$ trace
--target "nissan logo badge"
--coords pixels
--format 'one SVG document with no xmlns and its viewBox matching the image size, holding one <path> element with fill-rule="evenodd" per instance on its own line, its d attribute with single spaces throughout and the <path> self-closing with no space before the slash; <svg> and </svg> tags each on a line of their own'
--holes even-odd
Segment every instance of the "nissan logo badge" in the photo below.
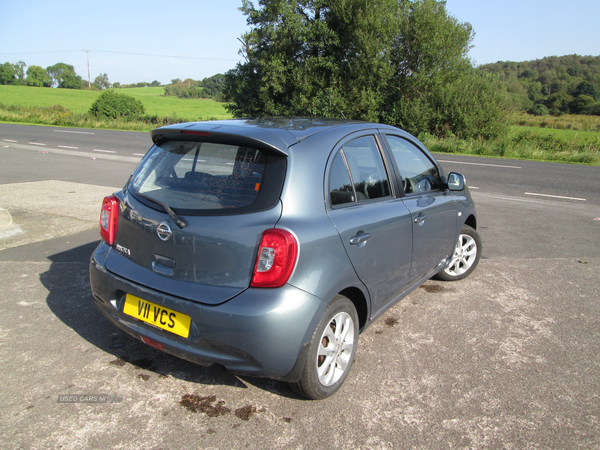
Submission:
<svg viewBox="0 0 600 450">
<path fill-rule="evenodd" d="M 157 229 L 157 233 L 159 238 L 163 241 L 167 241 L 172 234 L 172 231 L 168 223 L 164 222 L 162 222 L 158 225 Z"/>
</svg>

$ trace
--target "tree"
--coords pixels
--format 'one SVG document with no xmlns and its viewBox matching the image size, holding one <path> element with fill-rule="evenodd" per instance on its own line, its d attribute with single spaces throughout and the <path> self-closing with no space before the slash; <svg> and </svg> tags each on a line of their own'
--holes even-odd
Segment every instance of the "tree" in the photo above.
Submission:
<svg viewBox="0 0 600 450">
<path fill-rule="evenodd" d="M 580 94 L 573 100 L 567 105 L 572 113 L 577 114 L 582 113 L 585 108 L 593 104 L 594 104 L 594 98 L 584 94 Z"/>
<path fill-rule="evenodd" d="M 591 56 L 583 57 L 576 55 L 568 55 L 559 57 L 549 57 L 538 60 L 519 62 L 501 62 L 480 66 L 479 70 L 489 73 L 498 74 L 510 85 L 509 94 L 513 99 L 518 101 L 520 110 L 530 111 L 534 104 L 545 104 L 550 109 L 551 113 L 568 112 L 569 108 L 564 106 L 565 102 L 561 100 L 562 106 L 556 106 L 557 94 L 561 97 L 567 96 L 566 103 L 573 102 L 573 98 L 583 94 L 598 100 L 600 96 L 600 56 Z M 522 86 L 522 91 L 515 89 L 515 71 L 522 73 L 516 80 Z M 528 92 L 528 101 L 524 101 L 524 92 Z"/>
<path fill-rule="evenodd" d="M 81 77 L 76 74 L 73 66 L 62 63 L 58 63 L 48 67 L 47 71 L 52 80 L 52 86 L 57 86 L 60 88 L 81 89 L 83 81 Z"/>
<path fill-rule="evenodd" d="M 582 95 L 586 95 L 596 100 L 600 99 L 600 93 L 591 83 L 587 82 L 581 82 L 576 88 L 574 94 L 572 94 L 576 97 Z"/>
<path fill-rule="evenodd" d="M 28 86 L 47 87 L 51 87 L 52 81 L 47 71 L 43 68 L 39 66 L 34 65 L 28 67 L 26 74 L 27 74 L 26 82 Z"/>
<path fill-rule="evenodd" d="M 13 65 L 15 72 L 17 80 L 17 84 L 24 85 L 26 84 L 25 75 L 25 71 L 26 63 L 22 61 L 19 61 L 19 62 Z"/>
<path fill-rule="evenodd" d="M 0 66 L 0 84 L 9 85 L 22 85 L 26 84 L 25 80 L 25 76 L 24 69 L 27 65 L 22 61 L 17 62 L 19 63 L 13 64 L 7 62 L 1 65 Z"/>
<path fill-rule="evenodd" d="M 378 30 L 380 24 L 386 23 L 386 15 L 393 17 L 393 10 L 398 8 L 396 0 L 311 0 L 293 1 L 260 0 L 260 9 L 255 9 L 252 3 L 244 0 L 242 10 L 253 28 L 242 37 L 247 63 L 239 64 L 226 75 L 225 94 L 235 102 L 229 109 L 237 115 L 319 115 L 327 117 L 347 117 L 362 118 L 375 116 L 376 105 L 380 102 L 379 90 L 371 91 L 378 78 L 385 83 L 392 72 L 385 65 L 365 76 L 364 68 L 378 66 L 377 62 L 385 58 L 384 49 L 378 42 L 391 43 L 393 32 L 384 37 L 384 28 Z M 397 27 L 392 19 L 387 27 L 392 30 Z M 376 39 L 370 37 L 375 31 L 380 35 Z"/>
<path fill-rule="evenodd" d="M 13 64 L 6 62 L 0 66 L 0 85 L 12 85 L 17 84 L 17 73 Z"/>
<path fill-rule="evenodd" d="M 224 89 L 225 77 L 223 74 L 217 74 L 211 77 L 205 78 L 201 81 L 200 85 L 203 89 L 203 94 L 208 97 L 213 98 L 217 97 Z"/>
<path fill-rule="evenodd" d="M 108 75 L 105 73 L 98 76 L 97 76 L 92 84 L 93 84 L 93 86 L 100 90 L 104 90 L 110 88 L 111 86 L 110 81 L 109 83 Z"/>
<path fill-rule="evenodd" d="M 245 60 L 226 74 L 224 95 L 233 101 L 228 108 L 235 115 L 305 115 L 385 121 L 413 132 L 453 133 L 463 135 L 492 135 L 502 128 L 497 112 L 505 100 L 504 89 L 494 90 L 487 87 L 489 83 L 501 84 L 489 77 L 477 76 L 467 55 L 473 33 L 470 25 L 461 23 L 446 12 L 445 2 L 434 0 L 258 0 L 258 9 L 248 0 L 244 0 L 242 9 L 252 29 L 242 37 Z M 457 119 L 475 112 L 478 116 L 479 130 L 466 129 L 467 121 Z M 479 93 L 476 103 L 452 87 L 454 82 L 468 92 L 472 88 Z M 484 108 L 484 114 L 491 114 L 487 120 L 481 120 L 482 105 L 493 104 L 489 110 Z M 459 111 L 442 111 L 448 108 L 463 108 Z"/>
<path fill-rule="evenodd" d="M 414 134 L 426 131 L 439 135 L 456 135 L 462 137 L 493 137 L 507 130 L 506 111 L 508 107 L 505 85 L 495 76 L 479 76 L 467 56 L 474 33 L 470 24 L 460 22 L 446 12 L 445 3 L 432 0 L 415 1 L 401 1 L 401 27 L 391 52 L 394 73 L 390 91 L 383 106 L 385 121 L 399 126 Z"/>
</svg>

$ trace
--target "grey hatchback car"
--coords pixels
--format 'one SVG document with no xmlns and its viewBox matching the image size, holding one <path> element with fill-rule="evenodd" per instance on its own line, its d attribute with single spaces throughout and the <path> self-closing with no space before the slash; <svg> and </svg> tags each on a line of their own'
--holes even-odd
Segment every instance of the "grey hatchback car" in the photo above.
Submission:
<svg viewBox="0 0 600 450">
<path fill-rule="evenodd" d="M 483 248 L 478 234 L 475 207 L 463 175 L 445 172 L 418 139 L 393 126 L 352 121 L 298 118 L 263 118 L 177 124 L 152 131 L 153 144 L 122 189 L 103 200 L 100 221 L 101 242 L 91 257 L 90 276 L 93 297 L 100 312 L 115 325 L 146 344 L 203 366 L 218 364 L 238 374 L 273 378 L 289 382 L 296 392 L 313 400 L 332 395 L 346 379 L 355 357 L 359 334 L 393 305 L 432 276 L 451 281 L 463 278 L 475 269 Z"/>
</svg>

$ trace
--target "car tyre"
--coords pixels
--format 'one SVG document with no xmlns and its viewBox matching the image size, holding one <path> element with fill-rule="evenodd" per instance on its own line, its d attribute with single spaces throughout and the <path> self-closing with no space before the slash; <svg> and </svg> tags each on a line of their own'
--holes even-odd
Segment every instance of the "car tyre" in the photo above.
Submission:
<svg viewBox="0 0 600 450">
<path fill-rule="evenodd" d="M 355 357 L 357 347 L 359 330 L 358 323 L 358 315 L 354 304 L 346 297 L 338 295 L 331 302 L 313 334 L 300 380 L 291 384 L 292 389 L 299 394 L 313 400 L 325 399 L 335 393 L 341 386 L 347 377 Z"/>
<path fill-rule="evenodd" d="M 463 225 L 451 261 L 448 266 L 437 274 L 436 278 L 445 281 L 455 281 L 463 279 L 470 275 L 475 270 L 481 256 L 482 246 L 481 238 L 478 232 L 473 228 L 467 225 Z"/>
</svg>

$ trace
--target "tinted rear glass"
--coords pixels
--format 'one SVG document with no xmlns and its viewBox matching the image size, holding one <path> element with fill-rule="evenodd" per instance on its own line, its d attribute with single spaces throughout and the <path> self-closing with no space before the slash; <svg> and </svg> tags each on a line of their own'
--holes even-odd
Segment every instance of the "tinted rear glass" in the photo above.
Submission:
<svg viewBox="0 0 600 450">
<path fill-rule="evenodd" d="M 282 170 L 273 170 L 273 166 L 280 165 L 282 157 L 271 155 L 255 148 L 220 143 L 172 140 L 155 145 L 148 153 L 135 173 L 131 183 L 132 191 L 167 204 L 180 214 L 200 214 L 239 213 L 248 211 L 273 206 L 273 193 L 268 194 L 261 200 L 265 180 L 269 177 L 278 177 Z"/>
</svg>

